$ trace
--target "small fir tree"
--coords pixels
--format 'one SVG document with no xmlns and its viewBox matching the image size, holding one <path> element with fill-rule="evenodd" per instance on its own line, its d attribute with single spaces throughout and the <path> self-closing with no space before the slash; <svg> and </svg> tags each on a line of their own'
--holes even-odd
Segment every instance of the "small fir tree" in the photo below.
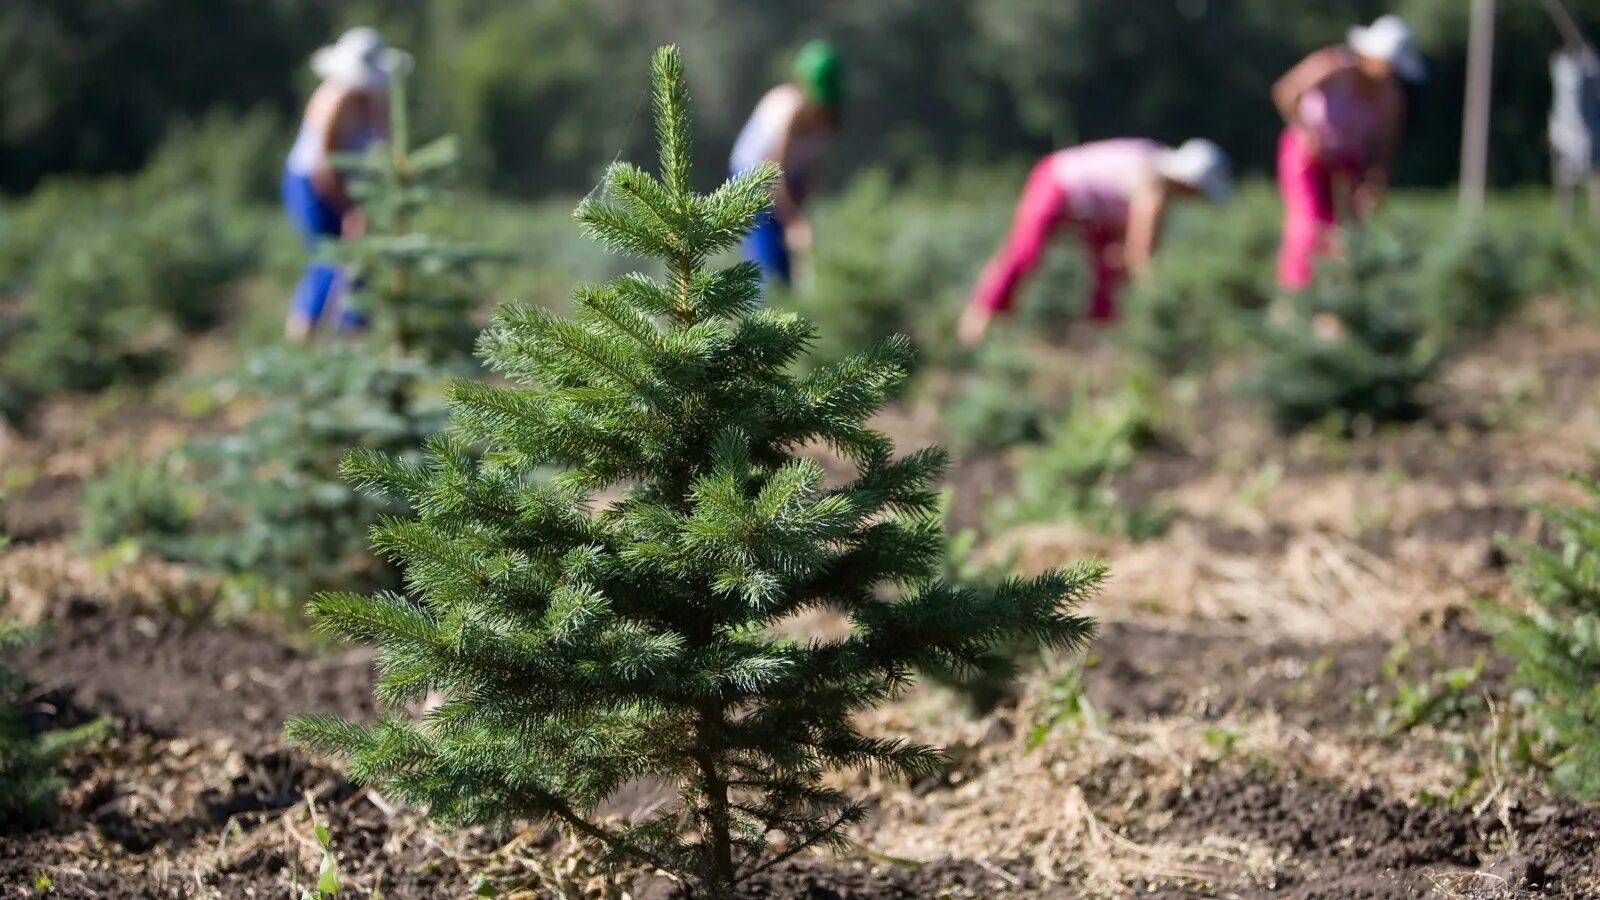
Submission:
<svg viewBox="0 0 1600 900">
<path fill-rule="evenodd" d="M 1417 270 L 1431 345 L 1442 353 L 1455 351 L 1487 336 L 1519 309 L 1527 294 L 1523 270 L 1530 249 L 1527 234 L 1510 234 L 1477 221 L 1456 225 L 1434 240 Z"/>
<path fill-rule="evenodd" d="M 1171 511 L 1159 502 L 1145 507 L 1118 496 L 1114 479 L 1130 470 L 1141 452 L 1158 441 L 1161 411 L 1154 387 L 1147 379 L 1136 378 L 1120 386 L 1115 393 L 1096 396 L 1085 383 L 1077 386 L 1072 406 L 1051 424 L 1044 442 L 1019 448 L 1015 456 L 1015 486 L 991 508 L 991 521 L 1002 527 L 1024 522 L 1075 521 L 1096 530 L 1142 540 L 1158 537 L 1171 522 Z"/>
<path fill-rule="evenodd" d="M 923 774 L 940 764 L 936 749 L 858 732 L 851 717 L 903 691 L 917 668 L 978 664 L 995 644 L 1021 635 L 1068 647 L 1087 640 L 1093 624 L 1070 611 L 1099 582 L 1102 567 L 1090 563 L 982 592 L 935 581 L 943 537 L 931 481 L 945 462 L 932 448 L 895 459 L 890 442 L 865 424 L 904 377 L 911 352 L 903 338 L 800 377 L 793 374 L 815 331 L 795 315 L 758 307 L 759 272 L 748 263 L 711 271 L 707 260 L 734 245 L 768 201 L 769 165 L 738 177 L 707 196 L 690 191 L 688 111 L 678 52 L 666 47 L 654 56 L 654 104 L 660 147 L 660 178 L 625 163 L 610 167 L 605 198 L 582 202 L 576 216 L 590 234 L 617 250 L 663 262 L 664 280 L 634 274 L 576 290 L 572 319 L 525 307 L 504 307 L 479 344 L 488 362 L 522 387 L 462 383 L 452 390 L 454 437 L 434 439 L 418 466 L 362 451 L 346 461 L 351 478 L 408 501 L 418 517 L 382 521 L 374 545 L 406 569 L 404 593 L 318 596 L 308 607 L 320 630 L 378 645 L 378 700 L 392 709 L 432 694 L 438 703 L 419 718 L 395 713 L 363 726 L 328 716 L 298 716 L 286 728 L 292 740 L 348 758 L 353 776 L 405 801 L 423 804 L 444 824 L 555 820 L 603 849 L 607 861 L 637 861 L 681 874 L 720 898 L 736 883 L 811 847 L 839 844 L 864 807 L 822 781 L 827 770 L 869 766 L 900 774 Z M 641 777 L 676 784 L 678 803 L 642 821 L 604 825 L 591 815 L 601 801 Z M 770 627 L 804 610 L 836 611 L 853 626 L 844 639 L 807 641 L 780 637 Z M 854 480 L 826 489 L 818 463 L 795 456 L 795 447 L 821 441 L 855 463 Z M 590 506 L 597 490 L 623 489 L 608 507 Z"/>
<path fill-rule="evenodd" d="M 1034 362 L 1029 353 L 1015 347 L 989 342 L 971 359 L 956 388 L 942 404 L 941 419 L 949 448 L 960 457 L 975 457 L 1038 441 L 1044 436 L 1046 422 L 1054 411 L 1047 409 L 1034 385 Z"/>
<path fill-rule="evenodd" d="M 1132 286 L 1121 339 L 1134 358 L 1163 376 L 1175 376 L 1206 371 L 1249 336 L 1249 325 L 1256 320 L 1270 290 L 1260 284 L 1260 257 L 1213 247 L 1202 249 L 1167 247 L 1156 261 L 1156 276 Z"/>
<path fill-rule="evenodd" d="M 1344 258 L 1326 261 L 1309 287 L 1288 298 L 1289 306 L 1262 330 L 1263 364 L 1247 387 L 1268 402 L 1276 425 L 1289 432 L 1332 418 L 1345 432 L 1390 421 L 1414 420 L 1424 412 L 1419 390 L 1433 379 L 1440 358 L 1426 346 L 1424 318 L 1409 276 L 1417 256 L 1394 235 L 1368 227 L 1346 231 Z"/>
<path fill-rule="evenodd" d="M 1589 497 L 1584 505 L 1541 504 L 1533 507 L 1555 530 L 1559 545 L 1553 548 L 1502 537 L 1502 543 L 1517 560 L 1512 574 L 1531 604 L 1490 607 L 1490 623 L 1500 649 L 1517 662 L 1513 682 L 1527 689 L 1523 696 L 1540 747 L 1548 757 L 1551 782 L 1558 789 L 1591 802 L 1600 801 L 1600 482 L 1584 477 L 1574 477 Z"/>
<path fill-rule="evenodd" d="M 908 253 L 896 253 L 897 219 L 891 212 L 894 192 L 886 172 L 874 171 L 854 177 L 846 191 L 819 212 L 821 230 L 830 237 L 813 251 L 814 283 L 802 289 L 781 292 L 773 302 L 812 320 L 828 322 L 827 332 L 820 335 L 806 362 L 813 365 L 833 364 L 897 333 L 906 334 L 926 317 L 926 304 L 907 302 L 916 293 L 908 289 L 920 270 Z"/>
<path fill-rule="evenodd" d="M 177 191 L 142 178 L 53 185 L 35 192 L 0 229 L 0 295 L 15 294 L 17 302 L 0 302 L 0 411 L 20 417 L 43 395 L 64 391 L 98 391 L 111 386 L 153 381 L 168 371 L 183 332 L 198 332 L 219 324 L 228 305 L 222 300 L 225 287 L 249 268 L 254 259 L 252 226 L 214 198 L 198 191 Z"/>
<path fill-rule="evenodd" d="M 458 144 L 453 135 L 445 135 L 415 149 L 411 146 L 405 66 L 390 67 L 390 138 L 357 154 L 338 154 L 332 162 L 350 181 L 350 193 L 359 205 L 366 223 L 365 234 L 329 244 L 328 252 L 345 266 L 351 305 L 371 319 L 378 346 L 400 356 L 416 356 L 437 362 L 458 362 L 469 353 L 476 330 L 471 317 L 481 296 L 475 272 L 481 265 L 504 257 L 476 244 L 454 240 L 428 231 L 429 217 L 449 203 L 460 168 Z"/>
<path fill-rule="evenodd" d="M 188 444 L 161 467 L 169 475 L 164 480 L 181 494 L 200 493 L 199 503 L 181 496 L 178 508 L 194 509 L 189 527 L 175 538 L 149 534 L 152 548 L 240 577 L 231 595 L 249 605 L 270 605 L 294 611 L 311 591 L 337 586 L 387 587 L 395 576 L 366 552 L 368 527 L 377 515 L 402 509 L 356 489 L 339 474 L 339 459 L 352 448 L 362 447 L 415 456 L 415 447 L 445 426 L 441 373 L 426 363 L 404 358 L 383 359 L 363 346 L 331 346 L 312 348 L 276 348 L 253 357 L 242 374 L 242 392 L 266 400 L 237 434 Z M 96 518 L 86 514 L 85 527 Z"/>
</svg>

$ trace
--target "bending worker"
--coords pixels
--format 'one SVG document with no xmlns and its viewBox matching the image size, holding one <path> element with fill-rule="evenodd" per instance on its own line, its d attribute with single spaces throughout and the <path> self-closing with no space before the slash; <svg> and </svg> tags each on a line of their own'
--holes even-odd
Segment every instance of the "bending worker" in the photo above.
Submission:
<svg viewBox="0 0 1600 900">
<path fill-rule="evenodd" d="M 310 66 L 322 80 L 309 100 L 299 132 L 287 158 L 282 181 L 282 199 L 290 220 L 313 254 L 321 241 L 361 235 L 365 221 L 331 163 L 333 154 L 359 151 L 388 136 L 388 74 L 402 57 L 386 47 L 375 30 L 356 27 L 343 34 L 335 44 L 316 50 Z M 293 340 L 306 340 L 326 316 L 341 288 L 342 275 L 337 265 L 313 258 L 308 264 L 294 292 L 285 332 Z M 340 309 L 340 329 L 359 327 L 363 320 L 354 310 Z"/>
<path fill-rule="evenodd" d="M 767 161 L 778 163 L 784 175 L 772 185 L 772 206 L 761 215 L 742 245 L 746 258 L 759 264 L 767 281 L 791 282 L 791 253 L 808 251 L 812 244 L 812 229 L 803 209 L 829 138 L 838 128 L 842 119 L 843 86 L 841 67 L 836 51 L 826 42 L 812 41 L 802 48 L 795 61 L 793 81 L 778 85 L 766 93 L 737 137 L 730 158 L 730 172 L 737 175 Z"/>
<path fill-rule="evenodd" d="M 1022 279 L 1035 267 L 1049 238 L 1058 228 L 1067 227 L 1078 237 L 1086 251 L 1093 284 L 1087 316 L 1103 323 L 1116 317 L 1116 295 L 1127 273 L 1146 278 L 1167 209 L 1173 199 L 1201 196 L 1220 203 L 1231 195 L 1229 164 L 1224 152 L 1210 141 L 1194 138 L 1175 150 L 1145 139 L 1113 139 L 1056 151 L 1039 162 L 1029 176 L 1005 242 L 983 271 L 959 325 L 959 338 L 968 345 L 981 340 L 994 316 L 1011 311 Z"/>
<path fill-rule="evenodd" d="M 1273 88 L 1273 99 L 1286 124 L 1278 145 L 1277 172 L 1286 215 L 1277 273 L 1279 287 L 1295 291 L 1311 282 L 1314 258 L 1333 252 L 1340 208 L 1359 218 L 1374 209 L 1386 188 L 1402 132 L 1405 110 L 1400 78 L 1418 82 L 1426 77 L 1426 66 L 1403 19 L 1387 14 L 1368 27 L 1351 28 L 1347 44 L 1315 51 L 1280 78 Z"/>
</svg>

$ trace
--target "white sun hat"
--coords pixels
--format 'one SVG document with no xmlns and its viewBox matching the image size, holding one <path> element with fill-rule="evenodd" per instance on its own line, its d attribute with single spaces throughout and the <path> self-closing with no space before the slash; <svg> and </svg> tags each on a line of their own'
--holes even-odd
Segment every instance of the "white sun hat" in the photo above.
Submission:
<svg viewBox="0 0 1600 900">
<path fill-rule="evenodd" d="M 1232 189 L 1229 160 L 1224 151 L 1211 140 L 1194 138 L 1175 149 L 1164 149 L 1156 156 L 1155 169 L 1161 176 L 1199 191 L 1210 200 L 1223 203 L 1231 197 Z"/>
<path fill-rule="evenodd" d="M 1348 44 L 1357 54 L 1384 60 L 1405 80 L 1419 82 L 1427 80 L 1427 66 L 1416 44 L 1413 33 L 1404 20 L 1395 15 L 1384 15 L 1367 27 L 1355 26 L 1348 31 Z"/>
<path fill-rule="evenodd" d="M 365 90 L 379 89 L 387 85 L 391 73 L 397 69 L 410 70 L 410 55 L 386 46 L 381 36 L 371 27 L 356 27 L 344 32 L 334 44 L 320 48 L 311 57 L 311 69 L 324 79 L 343 86 Z"/>
</svg>

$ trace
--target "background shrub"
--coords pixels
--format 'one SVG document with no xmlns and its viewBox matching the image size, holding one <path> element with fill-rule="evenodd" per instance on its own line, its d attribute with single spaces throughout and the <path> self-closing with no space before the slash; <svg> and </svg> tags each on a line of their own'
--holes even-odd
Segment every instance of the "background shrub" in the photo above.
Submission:
<svg viewBox="0 0 1600 900">
<path fill-rule="evenodd" d="M 1123 302 L 1122 342 L 1135 357 L 1166 376 L 1201 371 L 1223 355 L 1249 345 L 1247 340 L 1276 293 L 1273 276 L 1282 217 L 1277 198 L 1259 185 L 1248 185 L 1226 207 L 1192 204 L 1175 209 L 1153 263 L 1152 279 L 1131 285 Z"/>
<path fill-rule="evenodd" d="M 0 292 L 10 292 L 9 315 L 0 311 L 0 369 L 15 392 L 30 399 L 58 391 L 97 391 L 115 383 L 145 384 L 168 371 L 183 334 L 214 327 L 230 316 L 227 287 L 254 264 L 255 220 L 197 190 L 170 192 L 153 179 L 130 179 L 44 189 L 8 215 L 0 245 Z"/>
<path fill-rule="evenodd" d="M 1033 365 L 1027 351 L 990 342 L 972 359 L 950 397 L 942 403 L 941 418 L 947 440 L 952 450 L 962 456 L 980 455 L 1040 439 L 1044 434 L 1046 412 L 1033 386 Z"/>
<path fill-rule="evenodd" d="M 1162 413 L 1151 385 L 1135 379 L 1122 384 L 1114 394 L 1095 396 L 1081 385 L 1065 415 L 1049 420 L 1042 444 L 1019 448 L 1015 455 L 1015 484 L 1011 494 L 996 503 L 990 517 L 1000 526 L 1028 522 L 1073 521 L 1099 531 L 1126 535 L 1136 540 L 1158 536 L 1171 518 L 1163 509 L 1131 504 L 1116 495 L 1111 479 L 1131 468 L 1140 451 L 1155 441 Z"/>
<path fill-rule="evenodd" d="M 1433 378 L 1439 358 L 1425 346 L 1425 314 L 1409 275 L 1418 255 L 1394 233 L 1372 226 L 1344 231 L 1344 259 L 1325 259 L 1310 287 L 1287 298 L 1260 330 L 1260 368 L 1245 386 L 1266 401 L 1275 424 L 1290 432 L 1330 418 L 1346 431 L 1390 421 L 1415 419 L 1424 410 L 1419 390 Z"/>
<path fill-rule="evenodd" d="M 1524 267 L 1533 249 L 1534 236 L 1527 232 L 1514 232 L 1481 222 L 1458 222 L 1426 240 L 1416 233 L 1410 240 L 1427 247 L 1417 271 L 1417 286 L 1427 320 L 1430 344 L 1441 354 L 1461 348 L 1487 335 L 1519 308 L 1526 296 Z"/>
<path fill-rule="evenodd" d="M 367 552 L 367 528 L 381 513 L 401 511 L 356 490 L 341 477 L 338 461 L 353 447 L 383 448 L 398 453 L 411 450 L 444 425 L 440 372 L 422 363 L 384 359 L 359 346 L 275 347 L 253 355 L 233 373 L 217 381 L 212 390 L 254 410 L 238 430 L 225 435 L 194 440 L 153 461 L 120 464 L 86 485 L 80 537 L 89 546 L 104 547 L 131 540 L 146 550 L 232 576 L 250 589 L 232 592 L 233 603 L 291 612 L 311 590 L 347 585 L 386 586 L 393 580 L 389 570 Z"/>
</svg>

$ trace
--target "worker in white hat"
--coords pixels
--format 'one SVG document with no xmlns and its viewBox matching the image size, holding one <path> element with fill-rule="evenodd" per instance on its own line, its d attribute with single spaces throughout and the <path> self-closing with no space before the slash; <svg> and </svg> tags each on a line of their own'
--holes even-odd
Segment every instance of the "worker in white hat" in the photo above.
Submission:
<svg viewBox="0 0 1600 900">
<path fill-rule="evenodd" d="M 1281 77 L 1273 89 L 1273 99 L 1286 124 L 1278 148 L 1278 179 L 1285 206 L 1285 229 L 1279 258 L 1278 282 L 1285 289 L 1299 289 L 1311 281 L 1314 258 L 1331 250 L 1340 207 L 1359 217 L 1374 208 L 1387 185 L 1403 128 L 1405 98 L 1399 80 L 1421 82 L 1428 72 L 1409 27 L 1398 16 L 1386 15 L 1367 26 L 1350 28 L 1346 44 L 1314 52 Z"/>
<path fill-rule="evenodd" d="M 1039 162 L 1028 179 L 1006 240 L 982 273 L 959 324 L 958 335 L 962 343 L 973 344 L 982 338 L 994 317 L 1011 311 L 1021 281 L 1036 265 L 1049 238 L 1059 228 L 1066 227 L 1078 236 L 1085 249 L 1093 285 L 1086 313 L 1092 321 L 1105 322 L 1115 319 L 1117 293 L 1126 276 L 1147 277 L 1165 214 L 1174 198 L 1201 197 L 1221 203 L 1231 195 L 1230 167 L 1225 153 L 1211 141 L 1195 138 L 1174 149 L 1145 139 L 1112 139 L 1056 151 Z"/>
<path fill-rule="evenodd" d="M 290 219 L 313 253 L 320 241 L 358 235 L 364 227 L 362 216 L 330 162 L 334 154 L 359 151 L 388 135 L 388 85 L 392 70 L 409 62 L 405 55 L 386 47 L 381 37 L 371 28 L 359 27 L 345 32 L 335 43 L 317 50 L 311 59 L 311 68 L 322 80 L 308 102 L 299 133 L 288 156 L 282 180 L 282 199 Z M 306 268 L 293 297 L 285 331 L 292 340 L 303 340 L 310 336 L 324 317 L 339 286 L 340 272 L 334 264 L 314 259 Z M 359 327 L 360 317 L 351 309 L 340 312 L 342 328 Z"/>
</svg>

